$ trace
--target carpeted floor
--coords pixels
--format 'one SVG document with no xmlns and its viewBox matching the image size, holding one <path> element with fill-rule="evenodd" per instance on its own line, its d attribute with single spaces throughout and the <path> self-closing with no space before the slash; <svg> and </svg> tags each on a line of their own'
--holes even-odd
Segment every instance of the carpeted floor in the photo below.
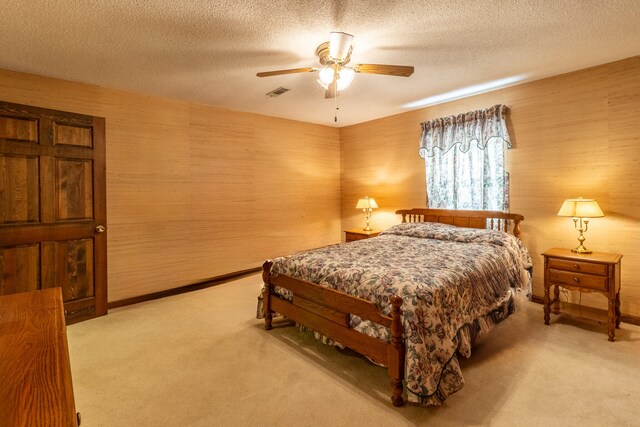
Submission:
<svg viewBox="0 0 640 427">
<path fill-rule="evenodd" d="M 267 332 L 255 318 L 256 298 L 261 287 L 260 277 L 256 275 L 203 290 L 113 310 L 106 316 L 67 327 L 76 403 L 84 427 L 101 426 L 388 426 L 418 425 L 569 426 L 640 425 L 640 327 L 622 323 L 615 343 L 609 343 L 602 327 L 552 315 L 551 326 L 543 326 L 541 305 L 525 302 L 521 310 L 496 327 L 475 349 L 471 358 L 462 362 L 466 385 L 442 406 L 425 408 L 409 405 L 397 409 L 390 405 L 387 372 L 353 353 L 326 346 L 293 327 L 281 326 Z"/>
</svg>

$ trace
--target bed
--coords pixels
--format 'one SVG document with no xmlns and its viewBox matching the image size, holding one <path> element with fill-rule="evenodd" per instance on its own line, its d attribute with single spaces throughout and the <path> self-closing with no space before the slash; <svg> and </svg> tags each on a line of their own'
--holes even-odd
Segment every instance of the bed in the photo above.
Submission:
<svg viewBox="0 0 640 427">
<path fill-rule="evenodd" d="M 311 330 L 324 342 L 348 347 L 387 368 L 391 384 L 391 402 L 396 407 L 404 404 L 403 392 L 405 382 L 409 401 L 425 405 L 438 405 L 464 385 L 458 355 L 470 357 L 473 342 L 515 311 L 515 293 L 531 286 L 531 260 L 524 245 L 519 239 L 522 215 L 490 211 L 459 211 L 417 208 L 397 211 L 403 221 L 374 238 L 333 245 L 267 261 L 262 265 L 264 286 L 258 311 L 264 315 L 265 329 L 271 330 L 273 315 L 282 315 Z"/>
</svg>

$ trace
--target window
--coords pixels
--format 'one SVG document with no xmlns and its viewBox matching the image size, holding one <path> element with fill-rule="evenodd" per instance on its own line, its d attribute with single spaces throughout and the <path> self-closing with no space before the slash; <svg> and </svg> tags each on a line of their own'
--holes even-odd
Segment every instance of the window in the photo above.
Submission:
<svg viewBox="0 0 640 427">
<path fill-rule="evenodd" d="M 490 108 L 437 119 L 422 123 L 420 155 L 425 158 L 428 208 L 509 211 L 509 176 L 505 169 L 505 147 L 511 147 L 505 119 L 507 107 L 503 105 L 496 105 Z"/>
</svg>

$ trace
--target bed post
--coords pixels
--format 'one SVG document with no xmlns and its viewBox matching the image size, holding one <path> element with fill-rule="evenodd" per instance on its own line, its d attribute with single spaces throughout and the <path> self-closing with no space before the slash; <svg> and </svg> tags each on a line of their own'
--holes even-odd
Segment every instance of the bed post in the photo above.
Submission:
<svg viewBox="0 0 640 427">
<path fill-rule="evenodd" d="M 264 284 L 263 303 L 263 308 L 265 323 L 265 329 L 268 330 L 272 329 L 272 319 L 271 302 L 270 300 L 271 296 L 272 286 L 270 282 L 270 273 L 273 262 L 270 260 L 264 261 L 262 276 Z"/>
<path fill-rule="evenodd" d="M 519 238 L 521 232 L 520 229 L 520 220 L 516 219 L 514 221 L 514 227 L 513 232 L 514 236 Z"/>
<path fill-rule="evenodd" d="M 401 306 L 403 302 L 402 298 L 395 294 L 391 297 L 392 311 L 392 319 L 390 331 L 391 333 L 391 339 L 389 351 L 389 361 L 388 370 L 391 382 L 392 390 L 392 394 L 391 398 L 393 406 L 402 406 L 404 403 L 402 395 L 403 391 L 403 385 L 405 361 L 405 348 L 403 336 L 403 332 Z"/>
</svg>

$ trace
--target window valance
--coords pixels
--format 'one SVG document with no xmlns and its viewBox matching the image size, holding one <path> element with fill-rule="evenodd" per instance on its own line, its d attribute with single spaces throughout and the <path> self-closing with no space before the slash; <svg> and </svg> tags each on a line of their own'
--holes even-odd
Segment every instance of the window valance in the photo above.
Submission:
<svg viewBox="0 0 640 427">
<path fill-rule="evenodd" d="M 499 104 L 489 108 L 463 113 L 456 116 L 444 117 L 421 123 L 422 130 L 419 153 L 422 158 L 433 157 L 439 152 L 443 154 L 458 145 L 460 151 L 467 152 L 473 143 L 477 144 L 478 148 L 484 150 L 491 139 L 498 138 L 505 142 L 508 148 L 512 148 L 506 125 L 506 113 L 508 109 L 505 105 Z"/>
</svg>

